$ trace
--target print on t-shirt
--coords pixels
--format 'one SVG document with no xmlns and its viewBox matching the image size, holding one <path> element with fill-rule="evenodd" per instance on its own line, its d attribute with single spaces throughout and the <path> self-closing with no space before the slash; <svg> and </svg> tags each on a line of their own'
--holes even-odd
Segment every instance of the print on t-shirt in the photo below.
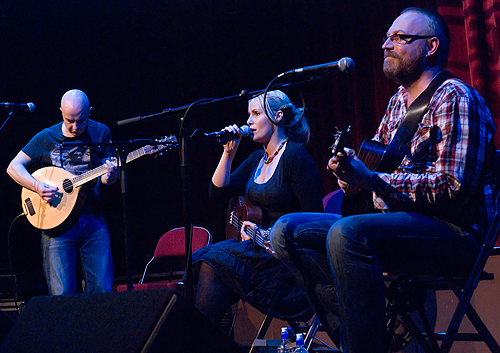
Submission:
<svg viewBox="0 0 500 353">
<path fill-rule="evenodd" d="M 76 147 L 66 148 L 62 147 L 56 147 L 50 151 L 50 155 L 51 161 L 53 165 L 61 167 L 71 173 L 75 175 L 79 175 L 84 173 L 89 170 L 90 160 L 90 151 L 88 148 Z"/>
</svg>

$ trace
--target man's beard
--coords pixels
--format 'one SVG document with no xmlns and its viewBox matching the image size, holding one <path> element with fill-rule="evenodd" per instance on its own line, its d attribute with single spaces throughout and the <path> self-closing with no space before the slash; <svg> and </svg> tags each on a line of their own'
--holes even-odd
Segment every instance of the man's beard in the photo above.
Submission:
<svg viewBox="0 0 500 353">
<path fill-rule="evenodd" d="M 403 60 L 397 53 L 393 52 L 387 52 L 386 57 L 388 56 L 392 58 L 392 64 L 386 64 L 386 61 L 384 60 L 383 68 L 385 75 L 396 83 L 396 84 L 406 86 L 411 84 L 419 79 L 424 69 L 425 57 L 423 50 L 418 56 L 412 59 Z"/>
</svg>

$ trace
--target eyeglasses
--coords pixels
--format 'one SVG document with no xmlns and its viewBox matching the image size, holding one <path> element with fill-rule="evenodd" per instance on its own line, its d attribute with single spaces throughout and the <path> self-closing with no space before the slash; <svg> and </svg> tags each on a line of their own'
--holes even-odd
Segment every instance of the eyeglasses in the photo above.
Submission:
<svg viewBox="0 0 500 353">
<path fill-rule="evenodd" d="M 391 34 L 393 35 L 385 36 L 383 38 L 383 43 L 385 43 L 388 39 L 393 43 L 399 45 L 409 44 L 415 40 L 420 39 L 426 39 L 434 37 L 435 36 L 424 35 L 420 35 L 400 34 Z"/>
</svg>

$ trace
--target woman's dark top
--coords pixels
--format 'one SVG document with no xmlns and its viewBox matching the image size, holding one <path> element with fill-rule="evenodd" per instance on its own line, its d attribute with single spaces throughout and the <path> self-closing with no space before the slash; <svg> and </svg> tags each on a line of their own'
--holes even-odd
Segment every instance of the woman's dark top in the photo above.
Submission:
<svg viewBox="0 0 500 353">
<path fill-rule="evenodd" d="M 282 319 L 295 319 L 308 320 L 312 314 L 310 306 L 292 276 L 284 265 L 258 245 L 254 244 L 250 240 L 241 242 L 233 240 L 226 240 L 201 249 L 193 254 L 195 277 L 201 261 L 206 262 L 220 273 L 222 279 L 239 297 L 264 313 Z M 220 189 L 212 184 L 210 190 L 210 197 L 230 197 L 244 194 L 253 204 L 262 207 L 263 214 L 262 228 L 269 228 L 282 215 L 294 212 L 323 212 L 319 176 L 314 162 L 303 146 L 293 141 L 289 141 L 271 178 L 266 183 L 258 184 L 254 181 L 256 169 L 264 153 L 262 150 L 252 153 L 231 175 L 230 185 Z"/>
</svg>

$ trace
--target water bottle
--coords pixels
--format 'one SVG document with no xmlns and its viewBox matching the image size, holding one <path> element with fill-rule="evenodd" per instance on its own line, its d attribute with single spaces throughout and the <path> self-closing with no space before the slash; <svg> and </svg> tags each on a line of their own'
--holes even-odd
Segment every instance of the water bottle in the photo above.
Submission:
<svg viewBox="0 0 500 353">
<path fill-rule="evenodd" d="M 280 346 L 278 347 L 277 352 L 280 353 L 292 353 L 294 349 L 295 348 L 291 346 L 289 339 L 288 331 L 288 327 L 282 327 L 281 330 L 281 336 L 282 342 Z"/>
<path fill-rule="evenodd" d="M 303 334 L 301 333 L 297 333 L 296 336 L 296 342 L 295 340 L 296 347 L 294 351 L 292 352 L 297 353 L 308 353 L 308 352 L 304 347 L 304 341 Z"/>
</svg>

